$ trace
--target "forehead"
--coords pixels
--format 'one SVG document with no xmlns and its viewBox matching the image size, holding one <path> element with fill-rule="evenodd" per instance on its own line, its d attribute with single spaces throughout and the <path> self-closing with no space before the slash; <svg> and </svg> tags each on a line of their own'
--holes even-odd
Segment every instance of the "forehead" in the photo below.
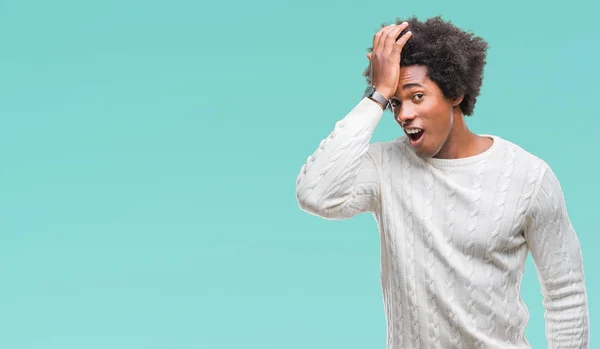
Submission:
<svg viewBox="0 0 600 349">
<path fill-rule="evenodd" d="M 426 66 L 420 65 L 413 65 L 401 67 L 399 81 L 401 86 L 405 84 L 414 83 L 418 83 L 424 86 L 431 83 L 431 80 L 428 78 L 427 73 L 428 71 Z"/>
</svg>

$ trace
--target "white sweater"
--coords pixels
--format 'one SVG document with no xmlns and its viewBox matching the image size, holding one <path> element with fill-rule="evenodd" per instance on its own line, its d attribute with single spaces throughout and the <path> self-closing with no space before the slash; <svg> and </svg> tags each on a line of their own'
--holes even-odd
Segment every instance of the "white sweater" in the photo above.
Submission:
<svg viewBox="0 0 600 349">
<path fill-rule="evenodd" d="M 494 142 L 490 149 L 473 157 L 457 159 L 424 159 L 417 157 L 404 136 L 389 142 L 371 142 L 373 132 L 381 119 L 383 110 L 365 97 L 336 125 L 333 131 L 307 160 L 297 178 L 297 198 L 300 208 L 309 213 L 328 219 L 344 219 L 370 211 L 378 224 L 381 239 L 380 250 L 381 284 L 387 327 L 387 349 L 413 349 L 486 348 L 511 349 L 531 348 L 523 333 L 530 315 L 520 295 L 520 285 L 528 251 L 532 254 L 544 298 L 546 333 L 549 348 L 589 348 L 588 308 L 580 244 L 569 219 L 559 181 L 547 163 L 510 142 L 492 135 Z"/>
</svg>

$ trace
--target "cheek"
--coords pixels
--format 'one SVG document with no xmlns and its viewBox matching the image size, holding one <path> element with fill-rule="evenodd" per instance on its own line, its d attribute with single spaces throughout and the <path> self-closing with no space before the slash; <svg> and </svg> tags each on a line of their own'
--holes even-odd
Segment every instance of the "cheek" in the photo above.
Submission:
<svg viewBox="0 0 600 349">
<path fill-rule="evenodd" d="M 447 109 L 438 107 L 439 108 L 432 109 L 428 120 L 428 124 L 434 129 L 436 133 L 447 133 L 451 129 L 453 125 L 453 121 L 452 114 Z"/>
<path fill-rule="evenodd" d="M 431 131 L 429 141 L 429 147 L 432 147 L 432 151 L 433 151 L 441 147 L 446 141 L 453 127 L 453 119 L 452 114 L 450 109 L 445 108 L 445 105 L 431 110 L 430 118 L 428 122 Z"/>
<path fill-rule="evenodd" d="M 448 106 L 442 104 L 436 111 L 437 120 L 436 121 L 437 126 L 437 130 L 445 133 L 449 132 L 452 128 L 454 119 L 453 117 L 452 108 Z"/>
</svg>

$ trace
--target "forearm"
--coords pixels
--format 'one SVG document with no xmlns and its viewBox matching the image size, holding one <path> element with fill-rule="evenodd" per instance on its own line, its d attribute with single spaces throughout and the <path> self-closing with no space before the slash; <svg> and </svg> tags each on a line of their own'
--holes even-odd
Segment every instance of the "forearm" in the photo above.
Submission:
<svg viewBox="0 0 600 349">
<path fill-rule="evenodd" d="M 326 218 L 335 219 L 345 218 L 367 209 L 369 199 L 373 197 L 376 183 L 370 183 L 370 178 L 375 178 L 376 174 L 370 158 L 368 152 L 373 133 L 381 119 L 383 112 L 382 108 L 370 99 L 364 98 L 342 119 L 337 122 L 333 131 L 324 139 L 302 167 L 297 178 L 296 189 L 296 196 L 300 207 L 307 212 Z"/>
<path fill-rule="evenodd" d="M 569 244 L 565 242 L 561 249 L 556 249 L 554 257 L 555 261 L 549 263 L 544 272 L 546 276 L 543 280 L 542 289 L 545 311 L 546 335 L 549 349 L 587 349 L 589 345 L 589 318 L 588 303 L 580 247 L 574 242 Z M 574 239 L 575 233 L 572 229 L 566 231 L 564 239 Z"/>
<path fill-rule="evenodd" d="M 561 283 L 554 288 L 549 290 L 544 296 L 546 327 L 546 335 L 549 349 L 589 349 L 589 318 L 586 291 L 582 280 L 573 279 L 573 280 L 564 279 Z"/>
<path fill-rule="evenodd" d="M 527 236 L 529 246 L 538 274 L 542 289 L 544 300 L 546 327 L 546 336 L 549 349 L 587 349 L 589 345 L 589 316 L 587 295 L 586 291 L 581 247 L 576 233 L 569 219 L 560 184 L 552 171 L 548 169 L 542 179 L 537 194 L 532 203 L 533 218 Z"/>
</svg>

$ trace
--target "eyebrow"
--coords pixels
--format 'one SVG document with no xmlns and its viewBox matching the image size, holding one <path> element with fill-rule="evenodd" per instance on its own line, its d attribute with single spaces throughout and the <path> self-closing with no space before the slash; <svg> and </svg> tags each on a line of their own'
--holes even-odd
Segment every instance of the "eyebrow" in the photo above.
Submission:
<svg viewBox="0 0 600 349">
<path fill-rule="evenodd" d="M 420 84 L 416 83 L 409 83 L 404 85 L 403 84 L 402 89 L 405 90 L 415 87 L 424 87 Z"/>
</svg>

